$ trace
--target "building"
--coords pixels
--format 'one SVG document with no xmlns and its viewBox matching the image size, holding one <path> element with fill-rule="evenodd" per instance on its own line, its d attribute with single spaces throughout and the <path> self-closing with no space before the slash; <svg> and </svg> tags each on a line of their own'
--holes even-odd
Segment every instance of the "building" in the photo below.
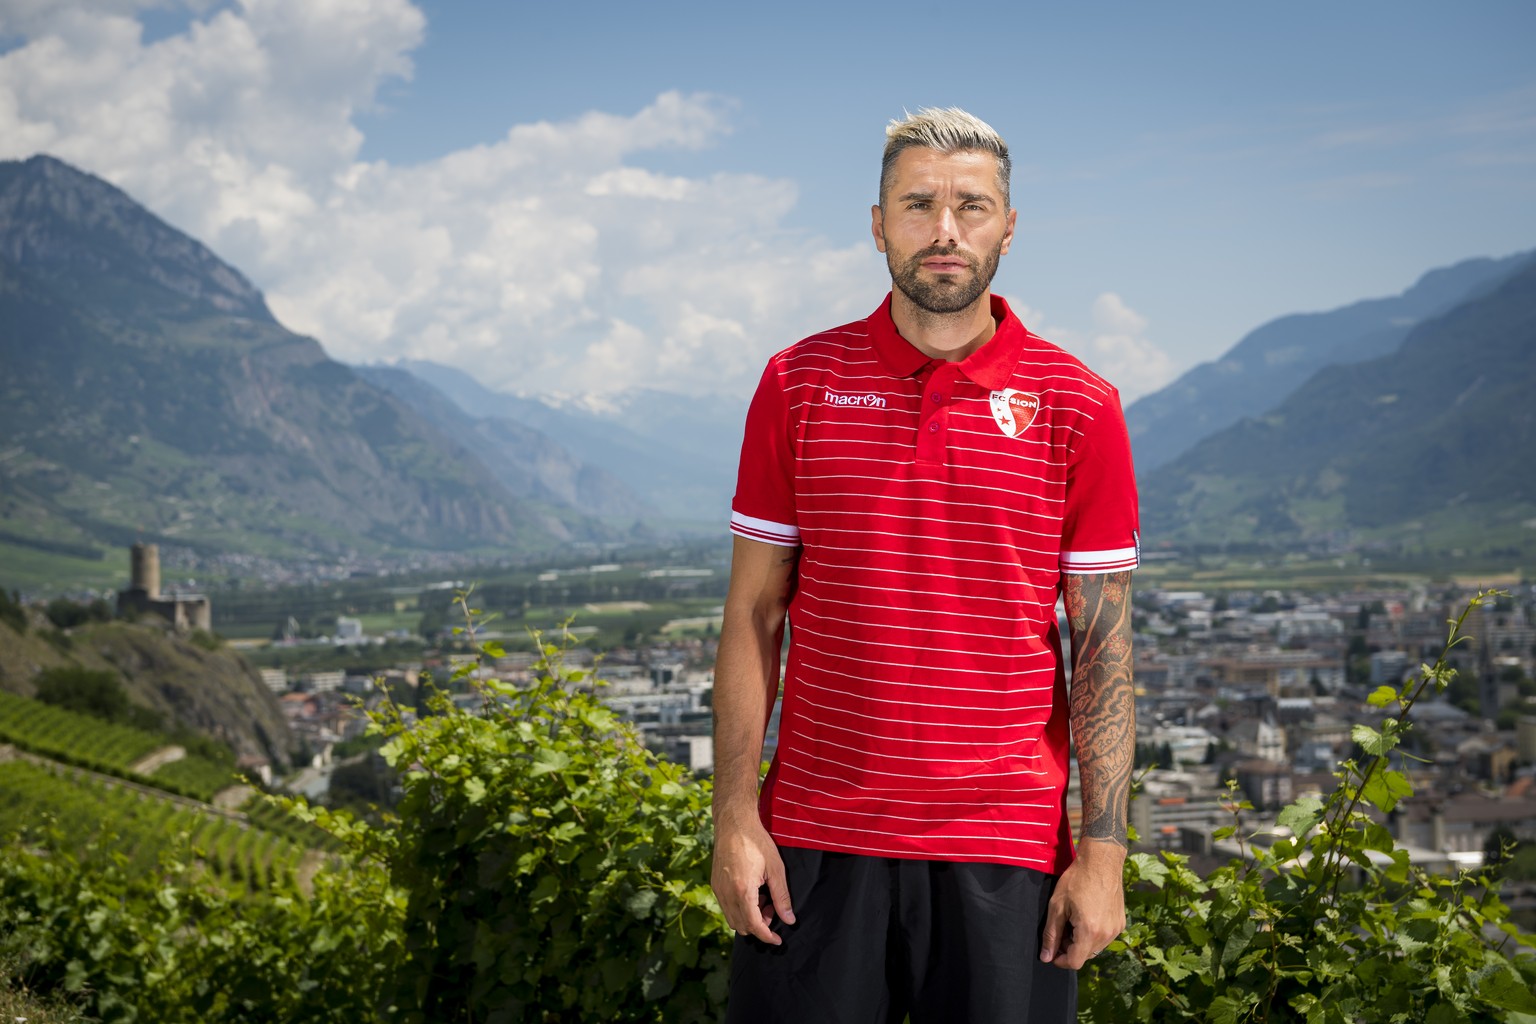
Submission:
<svg viewBox="0 0 1536 1024">
<path fill-rule="evenodd" d="M 131 549 L 131 580 L 128 588 L 119 592 L 117 605 L 119 617 L 134 617 L 146 614 L 155 614 L 163 618 L 177 630 L 211 630 L 211 602 L 203 595 L 177 593 L 166 596 L 161 594 L 158 548 L 155 544 L 135 543 Z"/>
</svg>

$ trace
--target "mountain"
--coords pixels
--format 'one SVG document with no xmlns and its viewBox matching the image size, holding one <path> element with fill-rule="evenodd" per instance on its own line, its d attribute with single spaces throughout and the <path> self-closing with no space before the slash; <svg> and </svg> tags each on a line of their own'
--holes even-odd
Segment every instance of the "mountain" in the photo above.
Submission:
<svg viewBox="0 0 1536 1024">
<path fill-rule="evenodd" d="M 1197 366 L 1167 386 L 1136 401 L 1125 410 L 1138 471 L 1147 472 L 1169 462 L 1201 440 L 1238 421 L 1265 413 L 1315 373 L 1327 365 L 1361 362 L 1396 351 L 1413 328 L 1497 284 L 1530 257 L 1529 253 L 1498 259 L 1473 259 L 1425 273 L 1412 287 L 1396 297 L 1360 301 L 1330 312 L 1287 315 L 1255 329 L 1218 360 Z"/>
<path fill-rule="evenodd" d="M 573 537 L 602 537 L 606 529 L 593 515 L 532 500 L 496 479 L 462 442 L 275 320 L 257 289 L 204 246 L 155 217 L 114 186 L 48 156 L 0 164 L 0 488 L 0 552 L 63 551 L 85 555 L 138 538 L 209 551 L 291 556 L 436 550 L 530 550 Z"/>
<path fill-rule="evenodd" d="M 446 434 L 470 446 L 478 460 L 509 490 L 541 501 L 579 509 L 607 518 L 647 519 L 656 516 L 656 509 L 607 471 L 581 461 L 548 436 L 504 416 L 472 416 L 431 385 L 404 369 L 387 366 L 355 367 L 355 372 L 374 385 L 395 395 Z"/>
<path fill-rule="evenodd" d="M 717 396 L 686 396 L 641 388 L 621 392 L 602 402 L 585 401 L 561 404 L 490 390 L 462 371 L 425 361 L 403 360 L 397 365 L 439 390 L 470 415 L 518 422 L 553 438 L 576 457 L 620 480 L 670 519 L 720 525 L 728 518 L 742 436 L 747 401 Z"/>
<path fill-rule="evenodd" d="M 1144 532 L 1150 543 L 1166 540 L 1280 543 L 1350 531 L 1455 547 L 1530 547 L 1536 536 L 1536 406 L 1529 397 L 1536 388 L 1536 259 L 1530 258 L 1488 291 L 1412 329 L 1397 352 L 1374 360 L 1321 370 L 1266 415 L 1239 422 L 1196 444 L 1189 452 L 1141 478 Z"/>
</svg>

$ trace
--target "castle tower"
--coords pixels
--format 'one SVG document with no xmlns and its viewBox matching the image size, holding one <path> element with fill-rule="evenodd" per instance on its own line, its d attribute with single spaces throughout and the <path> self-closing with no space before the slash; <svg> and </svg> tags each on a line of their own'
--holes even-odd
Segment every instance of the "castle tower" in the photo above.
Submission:
<svg viewBox="0 0 1536 1024">
<path fill-rule="evenodd" d="M 131 549 L 131 575 L 130 590 L 142 591 L 148 598 L 155 599 L 160 596 L 160 569 L 157 544 L 135 543 Z"/>
</svg>

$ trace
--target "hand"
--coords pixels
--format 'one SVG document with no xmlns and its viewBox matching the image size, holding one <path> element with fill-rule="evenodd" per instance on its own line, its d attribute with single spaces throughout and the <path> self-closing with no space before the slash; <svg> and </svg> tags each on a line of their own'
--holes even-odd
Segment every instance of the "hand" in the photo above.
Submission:
<svg viewBox="0 0 1536 1024">
<path fill-rule="evenodd" d="M 749 934 L 770 945 L 782 944 L 781 938 L 769 929 L 776 916 L 789 924 L 795 923 L 784 865 L 776 846 L 762 825 L 754 806 L 739 821 L 723 816 L 717 821 L 711 884 L 728 924 L 739 934 Z M 768 897 L 761 895 L 764 884 L 768 889 Z"/>
<path fill-rule="evenodd" d="M 1058 879 L 1049 906 L 1041 943 L 1040 960 L 1067 969 L 1078 970 L 1122 932 L 1126 924 L 1123 873 L 1126 850 L 1115 842 L 1104 840 L 1087 840 L 1079 844 L 1077 858 Z"/>
</svg>

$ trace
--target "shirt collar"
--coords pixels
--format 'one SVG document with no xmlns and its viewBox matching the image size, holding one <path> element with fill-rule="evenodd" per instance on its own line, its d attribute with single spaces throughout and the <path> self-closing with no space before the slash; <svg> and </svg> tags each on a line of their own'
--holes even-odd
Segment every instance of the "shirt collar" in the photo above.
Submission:
<svg viewBox="0 0 1536 1024">
<path fill-rule="evenodd" d="M 960 373 L 975 383 L 989 390 L 1001 390 L 1010 378 L 1021 354 L 1027 332 L 1001 296 L 994 294 L 990 296 L 992 316 L 998 324 L 994 335 L 976 351 L 956 365 Z M 890 315 L 891 297 L 889 293 L 881 306 L 869 319 L 870 335 L 877 357 L 886 370 L 898 377 L 911 377 L 930 363 L 930 358 L 899 334 Z"/>
</svg>

